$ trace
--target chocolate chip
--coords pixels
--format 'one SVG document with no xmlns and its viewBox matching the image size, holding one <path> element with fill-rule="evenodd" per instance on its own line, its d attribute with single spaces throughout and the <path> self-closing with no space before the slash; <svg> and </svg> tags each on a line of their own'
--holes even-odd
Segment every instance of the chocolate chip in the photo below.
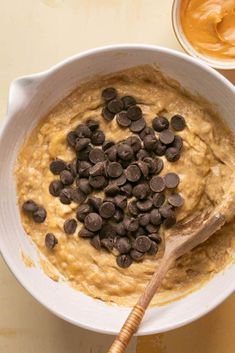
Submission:
<svg viewBox="0 0 235 353">
<path fill-rule="evenodd" d="M 82 150 L 78 152 L 77 153 L 77 159 L 80 161 L 88 161 L 89 159 L 89 154 L 92 149 L 92 148 L 89 144 L 87 147 Z"/>
<path fill-rule="evenodd" d="M 80 180 L 79 178 L 78 187 L 83 193 L 87 195 L 92 192 L 92 189 L 90 184 L 88 180 L 89 179 L 83 178 L 81 178 Z"/>
<path fill-rule="evenodd" d="M 77 188 L 73 188 L 73 189 L 66 191 L 66 192 L 62 197 L 63 201 L 67 201 L 66 202 L 62 202 L 61 199 L 61 193 L 60 196 L 60 201 L 63 203 L 67 204 L 71 203 L 69 202 L 70 200 L 78 204 L 80 204 L 86 200 L 87 195 L 81 190 Z M 63 190 L 65 190 L 64 188 Z"/>
<path fill-rule="evenodd" d="M 141 226 L 139 226 L 137 230 L 134 234 L 135 238 L 136 237 L 143 235 L 147 235 L 147 232 L 145 228 Z"/>
<path fill-rule="evenodd" d="M 124 213 L 122 209 L 120 209 L 116 208 L 115 212 L 112 218 L 114 222 L 118 223 L 122 221 L 124 217 Z"/>
<path fill-rule="evenodd" d="M 139 135 L 142 141 L 143 139 L 144 141 L 144 138 L 148 135 L 154 135 L 155 137 L 155 133 L 153 129 L 149 127 L 147 127 L 141 131 Z"/>
<path fill-rule="evenodd" d="M 110 202 L 114 204 L 115 204 L 114 197 L 106 196 L 103 198 L 102 204 L 104 202 Z"/>
<path fill-rule="evenodd" d="M 163 156 L 165 153 L 167 149 L 167 146 L 162 143 L 161 141 L 157 140 L 157 143 L 155 148 L 154 151 L 157 156 Z"/>
<path fill-rule="evenodd" d="M 92 164 L 90 162 L 86 161 L 80 161 L 78 164 L 78 173 L 80 177 L 89 177 L 89 171 L 92 166 Z"/>
<path fill-rule="evenodd" d="M 42 207 L 38 207 L 38 209 L 37 210 L 33 212 L 32 216 L 34 221 L 37 223 L 43 223 L 45 220 L 47 216 L 47 214 L 46 210 Z"/>
<path fill-rule="evenodd" d="M 131 161 L 126 161 L 119 159 L 118 162 L 121 163 L 121 164 L 124 170 L 125 169 L 131 164 Z"/>
<path fill-rule="evenodd" d="M 158 244 L 159 244 L 163 241 L 162 240 L 159 234 L 157 233 L 152 233 L 148 235 L 149 238 Z"/>
<path fill-rule="evenodd" d="M 175 135 L 174 134 L 172 131 L 168 130 L 163 130 L 159 135 L 159 139 L 163 144 L 167 145 L 171 144 L 174 140 Z"/>
<path fill-rule="evenodd" d="M 140 118 L 140 119 L 131 122 L 130 129 L 133 133 L 138 133 L 142 131 L 146 126 L 146 123 L 144 118 Z"/>
<path fill-rule="evenodd" d="M 139 214 L 139 210 L 137 206 L 137 201 L 135 200 L 131 200 L 128 204 L 128 212 L 131 214 L 129 215 L 136 216 Z"/>
<path fill-rule="evenodd" d="M 182 131 L 186 127 L 186 123 L 184 117 L 178 114 L 174 115 L 171 119 L 171 126 L 174 130 L 178 131 Z"/>
<path fill-rule="evenodd" d="M 66 204 L 70 204 L 71 202 L 71 188 L 64 188 L 60 193 L 59 198 L 61 203 Z"/>
<path fill-rule="evenodd" d="M 76 131 L 70 131 L 67 135 L 66 137 L 68 145 L 73 148 L 75 147 L 77 138 L 78 138 Z"/>
<path fill-rule="evenodd" d="M 102 227 L 102 218 L 98 214 L 91 212 L 93 213 L 90 213 L 85 217 L 84 222 L 85 226 L 88 230 L 92 232 L 96 232 L 100 230 Z"/>
<path fill-rule="evenodd" d="M 91 131 L 88 125 L 83 123 L 80 124 L 76 127 L 75 132 L 76 132 L 78 137 L 80 138 L 87 137 L 89 138 L 91 135 Z"/>
<path fill-rule="evenodd" d="M 128 218 L 126 217 L 123 222 L 124 222 L 124 225 L 127 231 L 132 232 L 138 231 L 137 230 L 139 226 L 138 219 L 134 218 Z"/>
<path fill-rule="evenodd" d="M 91 143 L 96 146 L 99 146 L 103 144 L 105 140 L 105 136 L 103 132 L 104 131 L 98 130 L 97 130 L 93 133 L 92 134 L 91 139 Z"/>
<path fill-rule="evenodd" d="M 99 232 L 100 239 L 111 238 L 112 238 L 115 243 L 117 236 L 116 229 L 116 225 L 114 223 L 106 222 L 108 223 L 103 223 L 101 230 Z"/>
<path fill-rule="evenodd" d="M 117 91 L 116 89 L 112 87 L 108 87 L 103 90 L 101 94 L 103 99 L 107 102 L 116 98 L 117 96 Z"/>
<path fill-rule="evenodd" d="M 76 157 L 75 159 L 73 159 L 69 164 L 68 162 L 68 167 L 67 165 L 69 171 L 71 172 L 74 178 L 76 177 L 78 172 L 77 167 L 78 165 Z"/>
<path fill-rule="evenodd" d="M 148 164 L 143 161 L 136 161 L 135 163 L 139 168 L 141 172 L 145 178 L 147 177 L 149 173 L 149 169 Z"/>
<path fill-rule="evenodd" d="M 127 117 L 127 113 L 125 111 L 121 111 L 121 112 L 117 114 L 116 119 L 117 122 L 120 127 L 127 127 L 131 125 L 131 120 Z"/>
<path fill-rule="evenodd" d="M 127 254 L 124 254 L 117 256 L 116 261 L 118 266 L 122 268 L 127 268 L 132 264 L 132 260 L 130 256 Z"/>
<path fill-rule="evenodd" d="M 63 170 L 60 174 L 60 179 L 64 186 L 65 185 L 69 185 L 73 184 L 74 180 L 74 178 L 71 172 L 67 170 Z"/>
<path fill-rule="evenodd" d="M 63 189 L 63 185 L 61 181 L 57 180 L 55 180 L 51 182 L 49 186 L 49 191 L 52 196 L 59 196 L 62 189 Z"/>
<path fill-rule="evenodd" d="M 162 116 L 161 116 L 154 118 L 152 122 L 152 126 L 155 131 L 160 132 L 166 129 L 168 129 L 169 125 L 169 123 L 168 119 Z"/>
<path fill-rule="evenodd" d="M 158 251 L 158 246 L 156 242 L 152 241 L 151 240 L 151 245 L 147 253 L 152 256 L 156 255 Z"/>
<path fill-rule="evenodd" d="M 106 219 L 110 218 L 114 215 L 115 211 L 115 207 L 113 203 L 111 202 L 105 202 L 100 206 L 99 211 L 99 213 L 101 217 Z"/>
<path fill-rule="evenodd" d="M 142 260 L 144 257 L 144 253 L 139 251 L 135 249 L 133 249 L 130 251 L 130 255 L 133 260 L 137 261 L 137 262 Z"/>
<path fill-rule="evenodd" d="M 101 240 L 101 244 L 106 250 L 111 251 L 113 249 L 114 245 L 114 239 L 110 237 L 106 238 L 105 238 Z"/>
<path fill-rule="evenodd" d="M 130 197 L 132 196 L 132 185 L 129 183 L 125 183 L 124 185 L 120 187 L 120 190 L 125 196 Z"/>
<path fill-rule="evenodd" d="M 151 224 L 149 224 L 145 227 L 146 229 L 149 234 L 157 233 L 159 230 L 160 226 L 158 225 L 154 225 L 150 223 Z"/>
<path fill-rule="evenodd" d="M 165 155 L 166 159 L 170 162 L 174 162 L 178 161 L 180 157 L 180 153 L 178 149 L 174 147 L 170 147 L 168 148 L 167 149 Z"/>
<path fill-rule="evenodd" d="M 107 121 L 108 121 L 108 122 L 113 120 L 115 116 L 115 113 L 110 112 L 108 108 L 106 107 L 105 106 L 102 110 L 101 114 L 103 118 Z"/>
<path fill-rule="evenodd" d="M 139 214 L 138 217 L 138 221 L 140 225 L 145 227 L 146 226 L 150 223 L 150 215 L 149 213 L 145 213 L 143 214 Z"/>
<path fill-rule="evenodd" d="M 151 209 L 150 216 L 150 221 L 153 225 L 157 225 L 161 224 L 162 220 L 160 212 L 159 213 L 158 209 L 153 209 L 152 211 Z"/>
<path fill-rule="evenodd" d="M 110 202 L 114 204 L 115 203 L 114 198 L 115 197 L 105 196 L 105 199 L 104 197 L 103 202 Z"/>
<path fill-rule="evenodd" d="M 133 149 L 129 145 L 124 143 L 120 143 L 117 147 L 117 153 L 120 159 L 121 158 L 123 160 L 128 161 L 132 159 L 134 155 L 133 153 Z"/>
<path fill-rule="evenodd" d="M 86 123 L 89 128 L 92 132 L 96 131 L 99 127 L 99 122 L 95 120 L 91 119 L 87 119 Z"/>
<path fill-rule="evenodd" d="M 130 120 L 135 121 L 141 118 L 142 118 L 142 112 L 141 108 L 136 105 L 132 105 L 134 106 L 130 106 L 127 110 L 127 116 Z"/>
<path fill-rule="evenodd" d="M 123 195 L 117 195 L 116 197 L 115 195 L 114 201 L 116 206 L 122 209 L 125 209 L 127 205 L 127 197 Z"/>
<path fill-rule="evenodd" d="M 136 165 L 132 165 L 128 166 L 125 172 L 127 180 L 131 181 L 129 182 L 134 182 L 138 181 L 141 177 L 141 172 L 138 166 Z"/>
<path fill-rule="evenodd" d="M 159 176 L 153 176 L 150 181 L 150 187 L 153 192 L 158 192 L 156 193 L 162 192 L 165 188 L 165 183 L 163 178 Z"/>
<path fill-rule="evenodd" d="M 124 105 L 124 109 L 126 109 L 126 110 L 131 106 L 136 105 L 136 101 L 134 97 L 130 96 L 123 96 L 121 99 Z"/>
<path fill-rule="evenodd" d="M 167 173 L 164 177 L 164 182 L 167 188 L 176 188 L 178 185 L 180 181 L 180 180 L 179 176 L 175 173 L 171 172 L 172 173 Z"/>
<path fill-rule="evenodd" d="M 108 160 L 112 162 L 112 161 L 116 161 L 117 157 L 117 148 L 115 145 L 109 148 L 105 151 L 105 155 L 107 156 Z"/>
<path fill-rule="evenodd" d="M 76 213 L 76 218 L 79 220 L 77 221 L 83 222 L 85 218 L 88 214 L 92 212 L 92 208 L 89 204 L 85 203 L 81 205 L 77 208 Z"/>
<path fill-rule="evenodd" d="M 172 209 L 168 214 L 163 223 L 164 223 L 165 227 L 168 228 L 172 227 L 174 224 L 175 226 L 176 220 L 175 212 Z"/>
<path fill-rule="evenodd" d="M 77 221 L 74 219 L 69 219 L 65 221 L 64 224 L 63 228 L 65 233 L 69 235 L 74 234 L 75 230 L 76 232 L 77 225 Z"/>
<path fill-rule="evenodd" d="M 125 254 L 129 252 L 131 248 L 131 243 L 129 239 L 130 238 L 124 237 L 122 237 L 118 239 L 117 240 L 115 244 L 115 247 L 118 251 L 120 254 Z"/>
<path fill-rule="evenodd" d="M 159 208 L 159 211 L 163 218 L 167 218 L 171 215 L 172 207 L 171 205 L 167 204 L 164 205 Z"/>
<path fill-rule="evenodd" d="M 38 206 L 33 200 L 28 200 L 24 202 L 22 206 L 23 211 L 26 213 L 30 214 L 37 211 L 39 207 Z"/>
<path fill-rule="evenodd" d="M 120 192 L 120 188 L 115 184 L 109 184 L 105 189 L 104 191 L 107 196 L 111 196 L 112 197 L 116 195 Z"/>
<path fill-rule="evenodd" d="M 137 204 L 136 204 L 138 209 L 142 212 L 146 212 L 150 210 L 152 208 L 153 204 L 152 200 L 148 199 L 146 200 L 142 200 L 137 202 Z"/>
<path fill-rule="evenodd" d="M 45 247 L 46 245 L 47 249 L 52 250 L 56 245 L 57 243 L 58 245 L 58 241 L 57 239 L 53 233 L 47 233 L 45 237 Z"/>
<path fill-rule="evenodd" d="M 125 142 L 127 144 L 132 147 L 133 152 L 138 152 L 141 148 L 141 141 L 138 136 L 133 135 L 133 136 L 128 137 Z"/>
<path fill-rule="evenodd" d="M 180 151 L 183 145 L 183 138 L 182 140 L 181 136 L 177 135 L 176 134 L 173 142 L 171 146 L 176 148 Z"/>
<path fill-rule="evenodd" d="M 164 166 L 163 160 L 160 158 L 156 157 L 155 160 L 156 165 L 155 174 L 159 174 L 162 170 Z"/>
<path fill-rule="evenodd" d="M 103 202 L 110 202 L 115 203 L 114 198 L 115 197 L 107 196 L 105 194 L 104 200 L 103 198 Z"/>
<path fill-rule="evenodd" d="M 90 241 L 90 243 L 95 249 L 100 250 L 101 248 L 101 243 L 99 235 L 95 235 Z"/>
<path fill-rule="evenodd" d="M 92 133 L 88 126 L 85 124 L 79 124 L 75 130 L 77 134 L 78 137 L 81 138 L 85 137 L 90 138 Z"/>
<path fill-rule="evenodd" d="M 83 238 L 90 238 L 94 236 L 95 235 L 92 231 L 91 233 L 89 230 L 87 230 L 84 226 L 79 230 L 78 235 Z"/>
<path fill-rule="evenodd" d="M 149 134 L 145 136 L 143 140 L 144 146 L 147 151 L 151 151 L 155 150 L 155 149 L 157 145 L 157 140 L 155 136 L 156 135 Z"/>
<path fill-rule="evenodd" d="M 124 226 L 123 222 L 121 222 L 117 224 L 115 228 L 116 229 L 116 233 L 121 236 L 127 235 L 126 234 L 126 230 Z"/>
<path fill-rule="evenodd" d="M 105 151 L 111 147 L 115 144 L 113 141 L 109 140 L 105 140 L 102 145 L 102 150 Z"/>
<path fill-rule="evenodd" d="M 143 253 L 147 252 L 150 249 L 151 245 L 151 240 L 146 236 L 140 236 L 138 237 L 137 237 L 134 244 L 134 248 L 139 251 Z"/>
<path fill-rule="evenodd" d="M 67 169 L 66 163 L 63 160 L 59 159 L 55 159 L 57 160 L 53 160 L 50 164 L 50 171 L 55 175 L 59 175 L 63 170 Z"/>
<path fill-rule="evenodd" d="M 95 163 L 101 162 L 105 160 L 105 155 L 103 151 L 99 148 L 95 148 L 91 150 L 89 154 L 89 159 L 92 163 L 97 164 Z"/>
<path fill-rule="evenodd" d="M 119 177 L 117 178 L 112 180 L 111 182 L 119 186 L 121 186 L 125 184 L 127 179 L 126 180 L 126 176 L 124 173 Z"/>
<path fill-rule="evenodd" d="M 161 207 L 164 203 L 165 201 L 165 197 L 164 193 L 160 192 L 161 193 L 155 193 L 153 196 L 153 205 L 157 208 Z"/>
<path fill-rule="evenodd" d="M 95 211 L 99 212 L 98 211 L 102 203 L 102 199 L 98 197 L 92 196 L 87 199 L 87 202 Z"/>
<path fill-rule="evenodd" d="M 77 139 L 75 147 L 76 152 L 78 152 L 84 149 L 88 146 L 91 141 L 89 138 L 79 138 L 81 139 Z"/>
<path fill-rule="evenodd" d="M 184 201 L 184 200 L 181 195 L 177 193 L 174 193 L 170 195 L 167 200 L 169 204 L 173 206 L 174 207 L 181 207 L 183 205 Z"/>
<path fill-rule="evenodd" d="M 109 164 L 107 168 L 107 173 L 110 177 L 115 178 L 119 177 L 123 172 L 123 169 L 120 163 L 116 162 L 113 162 Z"/>
<path fill-rule="evenodd" d="M 144 160 L 143 159 L 149 156 L 149 153 L 144 149 L 140 149 L 137 153 L 136 157 L 140 160 Z"/>
<path fill-rule="evenodd" d="M 154 174 L 156 171 L 158 166 L 157 161 L 156 159 L 149 157 L 145 157 L 143 160 L 143 162 L 147 164 L 148 168 L 150 174 Z"/>
<path fill-rule="evenodd" d="M 104 188 L 107 184 L 107 181 L 105 177 L 103 176 L 90 176 L 89 179 L 89 184 L 95 189 L 100 189 Z"/>
<path fill-rule="evenodd" d="M 116 114 L 122 111 L 124 107 L 124 105 L 121 99 L 117 98 L 114 99 L 110 101 L 109 102 L 107 106 L 108 110 L 113 113 Z"/>
<path fill-rule="evenodd" d="M 106 173 L 106 167 L 105 162 L 99 162 L 97 163 L 89 169 L 89 174 L 92 176 L 96 176 L 105 175 Z"/>
<path fill-rule="evenodd" d="M 135 196 L 138 199 L 142 200 L 146 198 L 150 191 L 148 184 L 142 183 L 140 183 L 133 187 L 132 193 L 134 197 Z"/>
</svg>

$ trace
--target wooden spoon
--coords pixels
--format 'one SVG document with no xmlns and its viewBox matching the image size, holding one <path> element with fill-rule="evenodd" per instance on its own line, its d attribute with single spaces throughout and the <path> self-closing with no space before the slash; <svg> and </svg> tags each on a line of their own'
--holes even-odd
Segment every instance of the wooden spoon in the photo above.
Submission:
<svg viewBox="0 0 235 353">
<path fill-rule="evenodd" d="M 188 252 L 201 243 L 205 241 L 225 223 L 225 218 L 223 214 L 219 212 L 210 213 L 208 212 L 203 212 L 193 218 L 174 227 L 174 231 L 167 237 L 165 245 L 165 251 L 158 269 L 154 273 L 147 285 L 143 293 L 133 308 L 121 329 L 120 333 L 116 338 L 109 350 L 108 353 L 123 353 L 125 350 L 132 336 L 136 331 L 144 315 L 145 311 L 157 290 L 160 286 L 167 272 L 177 258 Z"/>
</svg>

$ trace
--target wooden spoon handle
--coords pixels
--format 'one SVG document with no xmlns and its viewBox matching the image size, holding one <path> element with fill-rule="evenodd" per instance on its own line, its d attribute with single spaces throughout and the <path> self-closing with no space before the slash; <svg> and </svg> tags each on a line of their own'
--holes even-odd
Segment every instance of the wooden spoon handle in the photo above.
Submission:
<svg viewBox="0 0 235 353">
<path fill-rule="evenodd" d="M 165 275 L 175 258 L 168 256 L 164 256 L 162 260 L 159 268 L 157 269 L 148 283 L 143 293 L 140 297 L 137 303 L 133 308 L 121 329 L 119 334 L 116 338 L 109 350 L 108 353 L 124 353 L 127 346 L 131 338 L 138 328 L 141 321 L 144 315 L 145 311 L 154 295 L 156 291 L 160 286 Z"/>
<path fill-rule="evenodd" d="M 134 334 L 138 327 L 142 319 L 145 312 L 144 308 L 138 305 L 135 305 L 130 313 L 123 326 L 119 334 L 116 338 L 109 350 L 108 353 L 123 353 L 125 350 L 133 334 Z"/>
</svg>

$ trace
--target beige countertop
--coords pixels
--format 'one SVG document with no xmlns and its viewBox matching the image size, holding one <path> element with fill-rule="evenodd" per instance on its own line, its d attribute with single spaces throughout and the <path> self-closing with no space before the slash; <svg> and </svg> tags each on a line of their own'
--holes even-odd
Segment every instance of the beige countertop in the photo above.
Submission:
<svg viewBox="0 0 235 353">
<path fill-rule="evenodd" d="M 109 44 L 129 42 L 138 42 L 161 45 L 181 50 L 174 36 L 171 25 L 171 0 L 39 0 L 10 0 L 1 2 L 0 23 L 0 46 L 1 50 L 0 63 L 0 117 L 4 116 L 6 110 L 7 94 L 10 81 L 18 76 L 29 74 L 46 69 L 64 58 L 89 48 Z M 32 298 L 18 283 L 0 257 L 0 353 L 104 353 L 112 341 L 112 337 L 94 333 L 73 326 L 52 315 Z M 132 353 L 232 353 L 234 349 L 234 331 L 235 293 L 211 313 L 191 324 L 176 330 L 162 334 L 133 339 L 127 352 Z M 235 71 L 228 73 L 230 79 L 235 80 Z"/>
</svg>

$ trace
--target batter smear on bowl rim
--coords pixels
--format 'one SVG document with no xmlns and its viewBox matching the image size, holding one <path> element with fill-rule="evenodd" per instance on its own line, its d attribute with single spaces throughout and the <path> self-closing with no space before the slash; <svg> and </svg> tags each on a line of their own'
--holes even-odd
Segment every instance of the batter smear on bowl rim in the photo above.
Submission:
<svg viewBox="0 0 235 353">
<path fill-rule="evenodd" d="M 95 298 L 123 305 L 134 305 L 159 262 L 164 250 L 164 241 L 175 224 L 198 210 L 219 205 L 224 192 L 230 187 L 233 180 L 235 158 L 233 137 L 221 120 L 211 113 L 205 102 L 189 95 L 175 82 L 149 66 L 140 66 L 84 82 L 45 117 L 26 138 L 19 152 L 15 170 L 18 200 L 23 227 L 46 258 L 72 286 Z M 174 300 L 196 289 L 225 267 L 232 259 L 232 250 L 234 246 L 234 209 L 230 211 L 226 225 L 209 240 L 178 260 L 163 282 L 161 289 L 153 300 L 152 305 Z"/>
</svg>

